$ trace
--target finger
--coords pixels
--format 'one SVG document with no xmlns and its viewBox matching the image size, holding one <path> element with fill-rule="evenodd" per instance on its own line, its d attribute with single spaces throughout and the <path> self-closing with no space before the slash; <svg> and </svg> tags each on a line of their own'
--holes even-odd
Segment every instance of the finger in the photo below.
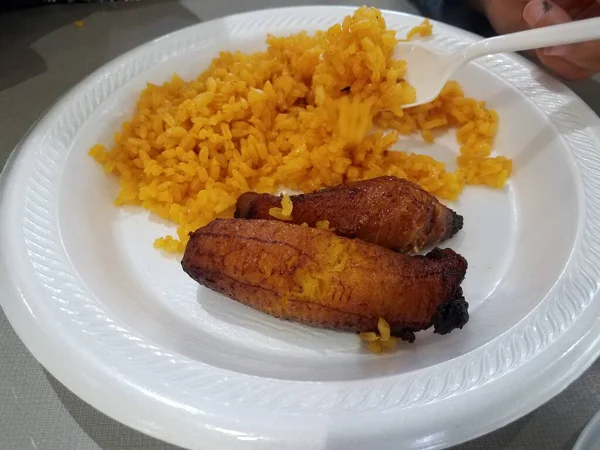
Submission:
<svg viewBox="0 0 600 450">
<path fill-rule="evenodd" d="M 523 12 L 523 17 L 527 24 L 535 28 L 569 22 L 575 19 L 580 19 L 600 16 L 600 0 L 591 1 L 584 4 L 580 2 L 578 8 L 563 8 L 558 1 L 554 2 L 549 0 L 533 0 L 526 5 Z"/>
<path fill-rule="evenodd" d="M 567 11 L 572 18 L 577 18 L 583 16 L 584 13 L 590 6 L 595 4 L 596 2 L 595 0 L 591 0 L 583 1 L 582 0 L 576 1 L 565 2 L 558 0 L 553 0 L 556 4 L 564 10 Z"/>
<path fill-rule="evenodd" d="M 596 1 L 598 2 L 591 3 L 587 8 L 581 10 L 581 12 L 577 14 L 572 14 L 572 17 L 576 19 L 582 19 L 587 18 L 596 17 L 600 16 L 600 0 Z"/>
<path fill-rule="evenodd" d="M 600 42 L 594 41 L 585 43 L 552 47 L 536 51 L 541 62 L 561 76 L 568 79 L 579 79 L 600 71 Z M 554 2 L 547 0 L 533 0 L 528 3 L 523 12 L 523 18 L 529 25 L 536 28 L 573 21 L 569 14 Z M 588 4 L 588 11 L 594 12 Z"/>
<path fill-rule="evenodd" d="M 581 80 L 588 78 L 599 70 L 591 70 L 580 66 L 562 57 L 549 55 L 545 54 L 543 50 L 538 50 L 536 53 L 541 63 L 551 71 L 555 73 L 558 76 L 566 80 L 574 81 Z"/>
<path fill-rule="evenodd" d="M 562 57 L 573 65 L 590 72 L 595 73 L 600 71 L 600 41 L 592 41 L 582 43 L 550 47 L 545 49 L 537 54 L 554 58 L 539 57 L 543 63 L 553 67 L 560 63 L 556 61 Z M 571 17 L 560 7 L 556 4 L 550 1 L 537 1 L 531 2 L 525 7 L 530 9 L 528 12 L 524 11 L 524 18 L 531 17 L 535 15 L 539 15 L 539 19 L 534 23 L 535 28 L 573 21 Z M 596 14 L 600 13 L 600 6 L 595 2 L 587 6 L 585 14 Z M 567 71 L 570 72 L 575 72 L 575 68 Z M 572 76 L 567 76 L 570 80 L 577 74 Z M 565 65 L 560 64 L 563 70 Z M 541 16 L 539 8 L 541 5 Z"/>
<path fill-rule="evenodd" d="M 575 65 L 584 69 L 594 72 L 600 71 L 600 41 L 590 41 L 590 42 L 568 45 L 557 46 L 544 49 L 541 53 L 545 56 L 558 58 L 562 58 Z"/>
<path fill-rule="evenodd" d="M 571 17 L 576 18 L 580 16 L 589 6 L 597 2 L 597 0 L 552 0 L 556 6 L 560 7 L 568 13 Z"/>
<path fill-rule="evenodd" d="M 523 11 L 523 18 L 528 25 L 536 28 L 563 23 L 566 23 L 572 21 L 571 16 L 562 8 L 550 0 L 531 0 L 525 7 Z"/>
<path fill-rule="evenodd" d="M 572 20 L 571 16 L 562 8 L 550 0 L 531 0 L 525 7 L 523 11 L 523 18 L 528 25 L 534 28 L 538 28 L 558 24 L 571 22 Z M 550 49 L 543 49 L 543 51 L 547 53 Z M 562 55 L 553 55 L 556 56 L 564 56 Z"/>
<path fill-rule="evenodd" d="M 547 9 L 557 6 L 568 13 L 571 18 L 578 19 L 597 16 L 599 10 L 600 0 L 555 0 L 547 2 Z"/>
</svg>

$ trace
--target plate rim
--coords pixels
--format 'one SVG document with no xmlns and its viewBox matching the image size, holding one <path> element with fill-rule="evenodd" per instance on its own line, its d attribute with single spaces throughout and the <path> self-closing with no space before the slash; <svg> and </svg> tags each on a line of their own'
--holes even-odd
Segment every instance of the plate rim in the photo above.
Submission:
<svg viewBox="0 0 600 450">
<path fill-rule="evenodd" d="M 573 450 L 589 450 L 593 448 L 592 446 L 593 442 L 591 440 L 594 434 L 598 434 L 598 429 L 600 429 L 600 411 L 597 411 L 588 422 L 587 422 L 574 445 Z"/>
<path fill-rule="evenodd" d="M 108 72 L 132 56 L 159 43 L 212 24 L 228 20 L 232 21 L 250 18 L 257 15 L 264 15 L 301 10 L 313 13 L 316 8 L 341 16 L 349 11 L 354 11 L 355 7 L 332 6 L 275 8 L 238 14 L 194 25 L 165 35 L 135 48 L 102 66 L 75 86 L 53 106 L 53 107 L 19 144 L 5 165 L 0 181 L 2 189 L 1 203 L 5 203 L 16 170 L 13 170 L 25 156 L 22 150 L 35 136 L 35 132 L 72 97 L 76 97 L 76 92 L 103 73 Z M 86 388 L 91 387 L 85 383 L 81 386 L 72 374 L 65 373 L 65 363 L 59 364 L 48 357 L 47 351 L 53 347 L 52 339 L 36 339 L 26 332 L 28 317 L 22 315 L 24 311 L 16 311 L 21 307 L 28 307 L 26 298 L 23 298 L 23 292 L 17 292 L 15 298 L 21 297 L 22 304 L 7 302 L 5 295 L 0 301 L 8 319 L 28 348 L 41 363 L 58 379 L 77 395 L 104 413 L 127 425 L 164 440 L 182 445 L 177 437 L 163 430 L 158 430 L 140 423 L 133 424 L 127 418 L 127 414 L 120 418 L 118 413 L 106 411 L 96 397 L 96 402 L 86 400 Z M 600 338 L 596 337 L 572 364 L 570 374 L 551 384 L 537 400 L 526 405 L 524 403 L 518 408 L 520 412 L 508 415 L 496 421 L 494 425 L 483 427 L 476 434 L 467 432 L 463 429 L 457 429 L 453 435 L 446 433 L 437 440 L 428 443 L 437 446 L 454 444 L 477 436 L 517 418 L 533 409 L 559 392 L 591 365 L 600 352 Z M 559 83 L 561 94 L 578 103 L 578 109 L 596 124 L 587 126 L 600 128 L 600 120 L 587 105 L 566 87 Z M 480 38 L 471 33 L 443 24 L 435 22 L 436 27 L 451 31 L 462 37 Z M 420 16 L 393 11 L 381 10 L 387 17 L 393 16 L 408 18 L 414 21 L 421 20 Z M 15 287 L 8 280 L 9 269 L 0 272 L 1 285 Z M 584 337 L 590 337 L 591 328 L 571 348 L 571 357 L 575 348 L 580 348 Z M 532 68 L 532 64 L 512 55 L 509 59 L 518 61 L 521 66 Z M 250 442 L 258 442 L 257 447 L 261 447 L 266 441 L 258 440 L 244 441 L 243 448 L 249 448 Z M 226 442 L 231 445 L 242 442 L 238 436 Z M 10 267 L 9 262 L 3 256 L 2 263 L 5 267 Z M 3 221 L 6 214 L 1 208 Z M 595 325 L 594 330 L 599 329 L 600 325 Z M 34 316 L 34 323 L 39 319 Z"/>
</svg>

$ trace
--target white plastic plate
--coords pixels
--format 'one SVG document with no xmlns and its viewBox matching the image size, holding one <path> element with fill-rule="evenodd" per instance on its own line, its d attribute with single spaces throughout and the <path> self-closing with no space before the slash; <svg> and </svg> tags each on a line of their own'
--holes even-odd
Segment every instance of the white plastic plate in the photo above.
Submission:
<svg viewBox="0 0 600 450">
<path fill-rule="evenodd" d="M 363 352 L 356 336 L 311 328 L 274 319 L 197 286 L 182 272 L 178 258 L 168 258 L 152 248 L 152 240 L 173 228 L 140 209 L 116 209 L 112 204 L 118 185 L 86 153 L 96 141 L 110 145 L 113 134 L 133 111 L 135 100 L 147 81 L 162 83 L 176 71 L 184 78 L 197 76 L 222 49 L 252 51 L 264 48 L 264 35 L 323 30 L 354 10 L 341 7 L 307 7 L 252 12 L 197 25 L 148 43 L 111 62 L 77 85 L 39 122 L 18 148 L 2 175 L 0 235 L 0 302 L 10 321 L 31 352 L 57 378 L 85 401 L 117 420 L 160 439 L 194 449 L 377 449 L 441 448 L 481 435 L 522 416 L 561 391 L 598 356 L 600 331 L 600 161 L 598 149 L 600 119 L 568 89 L 517 55 L 489 56 L 462 69 L 456 76 L 469 95 L 485 101 L 499 113 L 501 122 L 495 149 L 514 160 L 514 174 L 504 191 L 469 186 L 453 208 L 465 216 L 465 228 L 448 244 L 470 261 L 464 287 L 472 318 L 464 329 L 443 337 L 422 331 L 413 345 L 404 344 L 396 354 L 377 356 Z M 397 149 L 428 153 L 451 162 L 458 151 L 453 132 L 431 146 L 407 137 L 397 142 Z M 478 38 L 471 34 L 436 22 L 431 46 L 452 51 Z M 385 11 L 388 25 L 403 34 L 422 18 Z"/>
</svg>

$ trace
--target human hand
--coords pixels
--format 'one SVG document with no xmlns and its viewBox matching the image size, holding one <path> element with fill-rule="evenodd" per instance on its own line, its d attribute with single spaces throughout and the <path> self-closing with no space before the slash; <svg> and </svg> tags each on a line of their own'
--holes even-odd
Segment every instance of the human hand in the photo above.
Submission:
<svg viewBox="0 0 600 450">
<path fill-rule="evenodd" d="M 493 27 L 498 33 L 507 33 L 563 23 L 590 17 L 600 16 L 600 0 L 481 0 L 475 2 L 485 14 Z M 577 80 L 587 78 L 600 72 L 600 41 L 593 41 L 584 43 L 560 46 L 537 50 L 536 53 L 541 63 L 561 77 L 570 80 Z"/>
</svg>

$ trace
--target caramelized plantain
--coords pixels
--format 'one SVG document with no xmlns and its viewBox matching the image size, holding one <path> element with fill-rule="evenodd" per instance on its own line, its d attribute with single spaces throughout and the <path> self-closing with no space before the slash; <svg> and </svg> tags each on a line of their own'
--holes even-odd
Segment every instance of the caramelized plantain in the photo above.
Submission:
<svg viewBox="0 0 600 450">
<path fill-rule="evenodd" d="M 460 285 L 466 273 L 467 263 L 465 259 L 450 249 L 435 249 L 425 256 L 405 256 L 373 244 L 338 236 L 326 230 L 304 227 L 284 222 L 267 220 L 218 219 L 191 234 L 182 262 L 183 270 L 199 283 L 251 307 L 280 318 L 293 320 L 312 325 L 355 332 L 375 330 L 380 316 L 389 323 L 394 334 L 410 341 L 414 340 L 413 332 L 434 326 L 437 332 L 445 333 L 454 328 L 461 328 L 469 318 Z"/>
<path fill-rule="evenodd" d="M 338 235 L 362 240 L 378 244 L 401 253 L 416 253 L 422 249 L 434 246 L 456 234 L 463 227 L 463 218 L 439 202 L 435 197 L 411 182 L 391 176 L 387 176 L 367 180 L 349 183 L 308 194 L 290 196 L 293 207 L 291 221 L 297 224 L 305 223 L 314 228 L 318 222 L 326 220 Z M 239 218 L 275 220 L 268 210 L 281 205 L 281 197 L 268 194 L 258 194 L 249 192 L 240 196 L 237 202 L 235 217 Z"/>
</svg>

